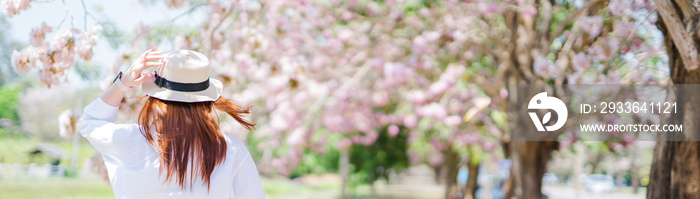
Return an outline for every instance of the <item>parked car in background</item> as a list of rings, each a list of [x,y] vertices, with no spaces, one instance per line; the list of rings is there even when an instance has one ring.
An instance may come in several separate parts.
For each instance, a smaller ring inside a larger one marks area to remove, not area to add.
[[[609,175],[599,174],[595,174],[593,175],[589,175],[584,182],[584,186],[587,191],[596,193],[611,192],[614,190],[615,186],[614,182],[613,177]]]
[[[555,174],[551,173],[545,173],[542,180],[543,182],[543,184],[558,184],[560,181],[558,177]]]

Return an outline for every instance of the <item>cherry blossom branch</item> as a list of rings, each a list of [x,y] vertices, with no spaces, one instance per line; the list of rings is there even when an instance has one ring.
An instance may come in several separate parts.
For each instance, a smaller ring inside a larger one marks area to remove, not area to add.
[[[541,12],[538,13],[541,15],[542,20],[541,24],[551,24],[552,18],[552,5],[550,1],[541,1]],[[543,41],[548,41],[548,34],[550,31],[551,26],[549,25],[541,25],[540,28],[537,41],[540,41],[541,48],[544,49],[548,49],[551,45],[550,43],[546,43]]]
[[[510,61],[510,65],[514,70],[525,82],[530,83],[533,81],[534,77],[530,65],[521,64],[519,58],[526,55],[521,55],[518,48],[519,46],[518,37],[520,26],[518,22],[519,20],[519,14],[515,12],[510,12],[505,14],[506,16],[506,26],[509,31],[510,38],[507,47],[509,53]]]
[[[610,0],[596,0],[591,2],[590,2],[578,10],[572,15],[560,23],[558,27],[552,33],[549,38],[548,45],[546,46],[551,46],[554,40],[557,36],[562,34],[566,29],[567,26],[575,20],[583,13],[588,11],[589,9],[602,4]]]
[[[73,18],[72,13],[65,2],[65,0],[62,0],[63,5],[66,10],[66,14],[62,20],[59,24],[57,28],[58,29],[60,29],[63,24],[68,17],[70,16],[71,20],[71,26],[73,26]]]
[[[483,125],[487,128],[487,132],[492,136],[496,138],[500,141],[508,141],[507,136],[505,136],[504,132],[503,134],[504,130],[494,123],[493,122],[492,120],[480,120],[486,125]]]
[[[642,24],[641,23],[636,25],[635,26],[625,38],[626,39],[622,42],[630,41],[628,40],[635,34],[637,30]],[[650,11],[649,12],[645,17],[643,20],[644,21],[646,21],[650,16],[656,12],[656,9],[654,9]]]
[[[81,0],[82,6],[84,10],[84,31],[88,31],[87,28],[87,17],[88,15],[92,17],[93,19],[97,21],[97,18],[93,16],[90,12],[89,13],[84,0]]]
[[[235,5],[239,2],[237,1],[231,1],[231,3],[229,9],[222,15],[222,19],[213,27],[209,33],[209,37],[206,39],[208,40],[202,43],[210,43],[210,46],[212,46],[211,42],[214,34],[219,27],[223,24],[223,22],[227,20],[228,18],[233,12]]]
[[[317,99],[310,107],[310,111],[304,118],[302,128],[303,132],[306,132],[308,128],[314,120],[313,118],[317,118],[317,116],[320,112],[322,106],[329,97],[335,94],[330,94]],[[340,86],[334,93],[344,91],[358,83],[372,68],[372,65],[366,62],[351,78]],[[355,57],[359,56],[366,57],[367,53],[363,51]]]
[[[195,11],[195,10],[199,8],[207,5],[206,3],[202,3],[202,4],[195,5],[191,7],[186,11],[176,16],[170,20],[170,22],[171,24],[181,17],[185,16],[186,15],[190,14]]]
[[[570,56],[571,51],[574,43],[578,38],[575,33],[578,32],[579,26],[577,26],[577,22],[575,22],[571,32],[567,37],[566,41],[563,46],[559,52],[558,57],[557,55],[558,61],[556,62],[560,65],[558,67],[560,71],[566,71],[566,67],[569,66]],[[565,77],[566,76],[562,75],[556,78],[555,83],[557,84],[561,84],[565,78]]]

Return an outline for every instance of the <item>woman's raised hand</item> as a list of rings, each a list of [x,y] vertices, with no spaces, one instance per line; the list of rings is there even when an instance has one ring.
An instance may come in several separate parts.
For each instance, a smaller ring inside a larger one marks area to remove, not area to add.
[[[148,68],[161,66],[163,57],[161,54],[161,51],[156,51],[154,48],[143,53],[140,57],[135,60],[127,71],[122,74],[121,80],[126,86],[133,87],[140,85],[154,75],[153,73],[149,73],[141,76],[142,71]]]

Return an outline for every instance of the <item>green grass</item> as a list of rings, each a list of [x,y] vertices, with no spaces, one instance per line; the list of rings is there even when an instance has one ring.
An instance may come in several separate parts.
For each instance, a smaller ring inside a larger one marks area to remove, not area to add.
[[[11,199],[41,199],[45,198],[60,199],[91,199],[114,198],[111,187],[96,177],[78,177],[76,178],[22,179],[0,179],[0,199],[10,198]],[[317,199],[338,198],[340,191],[340,184],[336,182],[326,183],[320,186],[314,186],[304,185],[285,178],[263,178],[262,183],[267,199]],[[353,192],[352,198],[424,198],[428,199],[433,198],[442,198],[441,186],[437,190],[426,189],[418,187],[405,187],[379,186],[375,187],[377,196],[370,194],[370,189],[368,185],[362,185]]]
[[[0,179],[0,199],[10,198],[15,199],[40,199],[44,198],[63,199],[89,199],[114,198],[111,187],[96,177],[80,177],[76,178],[59,178],[37,179]],[[319,198],[336,198],[339,191],[340,185],[333,183],[319,187],[315,187],[297,184],[292,181],[281,178],[275,179],[263,178],[263,185],[267,198],[272,199]]]
[[[341,185],[337,183],[328,183],[322,186],[313,186],[303,185],[287,179],[281,178],[263,178],[262,182],[265,193],[267,199],[314,199],[337,198],[340,192]]]
[[[0,198],[25,199],[39,199],[43,198],[64,199],[89,199],[114,198],[111,187],[97,178],[50,178],[48,179],[0,179]],[[263,185],[267,198],[271,199],[304,198],[334,198],[338,195],[339,185],[330,185],[319,187],[313,187],[295,184],[291,181],[283,179],[266,179],[263,179]]]
[[[47,179],[4,179],[0,180],[0,198],[25,199],[39,199],[43,198],[64,199],[91,199],[114,198],[112,188],[97,178],[49,178]]]
[[[32,160],[32,159],[28,152],[34,148],[37,144],[42,143],[54,144],[65,150],[69,153],[69,156],[62,158],[61,163],[67,167],[70,167],[72,152],[72,143],[70,139],[56,141],[42,142],[35,139],[31,139],[19,137],[0,137],[0,164],[27,164],[34,163],[41,165],[50,163],[50,158],[46,155],[38,155]],[[82,166],[85,160],[93,156],[95,150],[82,136],[79,150],[78,167]]]
[[[33,139],[19,138],[0,138],[0,163],[5,164],[27,164],[31,161],[27,152],[39,142]]]

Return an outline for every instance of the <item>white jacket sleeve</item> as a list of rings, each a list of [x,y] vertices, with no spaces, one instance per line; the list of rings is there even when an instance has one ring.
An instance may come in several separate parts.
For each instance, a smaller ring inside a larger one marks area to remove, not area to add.
[[[137,124],[118,124],[114,123],[116,120],[118,107],[107,105],[100,97],[84,108],[82,121],[80,121],[78,125],[81,135],[87,139],[99,152],[106,156],[113,157],[116,155],[121,153],[120,149],[126,147],[123,143],[115,145],[115,142],[119,143],[135,131],[139,132]]]

